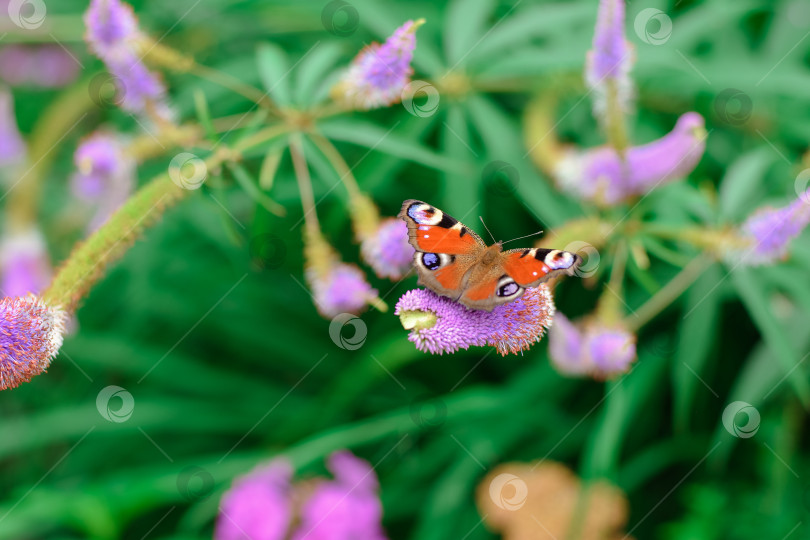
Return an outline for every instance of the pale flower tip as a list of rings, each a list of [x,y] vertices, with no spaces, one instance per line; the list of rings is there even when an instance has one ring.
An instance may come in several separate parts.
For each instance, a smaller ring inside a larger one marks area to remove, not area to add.
[[[589,376],[601,381],[627,372],[636,360],[636,336],[619,325],[608,325],[600,320],[588,319],[574,323],[561,314],[558,314],[549,336],[549,354],[552,364],[561,374],[569,376]]]
[[[388,310],[388,304],[376,295],[370,295],[366,298],[366,302],[372,307],[378,311],[385,314]]]
[[[30,295],[23,297],[7,297],[0,300],[0,390],[14,388],[40,374],[48,368],[52,359],[56,356],[62,345],[65,332],[66,312],[58,307],[49,306],[36,296]]]
[[[404,310],[399,313],[400,321],[404,329],[409,330],[415,329],[420,330],[431,328],[436,324],[437,320],[436,314],[430,311],[412,310]]]

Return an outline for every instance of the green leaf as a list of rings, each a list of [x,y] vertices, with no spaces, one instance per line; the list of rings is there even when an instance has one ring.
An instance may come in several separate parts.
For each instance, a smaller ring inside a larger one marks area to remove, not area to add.
[[[768,294],[762,287],[760,280],[756,279],[754,275],[754,270],[747,268],[738,268],[731,273],[732,280],[740,297],[750,316],[760,331],[767,346],[775,354],[783,372],[805,409],[810,409],[810,385],[803,371],[797,368],[800,361],[800,357],[794,348],[782,322],[778,320],[774,314],[769,301]]]
[[[302,106],[316,104],[327,92],[333,78],[333,69],[342,55],[341,45],[334,42],[327,42],[314,47],[308,55],[302,59],[295,71],[295,101]]]
[[[737,223],[741,221],[758,205],[765,193],[765,188],[762,181],[767,171],[772,165],[777,157],[771,148],[760,147],[737,158],[728,168],[722,180],[719,190],[719,207],[721,219],[728,222]]]
[[[703,387],[706,376],[705,370],[718,329],[720,310],[722,298],[720,294],[714,294],[716,285],[722,280],[722,267],[716,264],[711,266],[695,282],[686,294],[683,313],[678,332],[678,344],[671,367],[673,378],[674,403],[673,420],[677,431],[683,433],[688,430],[691,410],[693,410],[696,391],[716,392],[712,389]]]
[[[444,42],[445,53],[448,65],[452,71],[463,66],[468,56],[475,51],[478,44],[487,34],[486,24],[495,7],[495,2],[491,0],[452,0],[447,7],[445,15]]]
[[[284,216],[286,213],[286,209],[263,192],[261,190],[251,176],[243,166],[231,163],[227,165],[234,178],[240,186],[254,201],[262,206],[269,212],[278,216]]]
[[[288,106],[293,103],[289,77],[291,69],[289,60],[283,49],[277,45],[270,43],[263,43],[258,46],[257,53],[257,66],[261,82],[274,101],[280,106]]]
[[[479,206],[481,184],[479,175],[471,175],[448,171],[444,173],[443,195],[440,202],[446,209],[455,208],[462,213],[457,219],[465,220],[464,212],[472,212]],[[443,123],[442,138],[442,144],[445,154],[461,162],[465,161],[472,162],[474,158],[468,123],[463,110],[459,104],[452,104],[447,111],[447,120]],[[475,166],[470,162],[470,167]]]
[[[426,146],[398,135],[399,121],[387,129],[371,123],[355,119],[351,120],[336,120],[323,121],[319,126],[320,131],[328,138],[357,144],[378,152],[382,152],[398,158],[407,159],[425,166],[444,171],[470,172],[463,163],[448,158]]]

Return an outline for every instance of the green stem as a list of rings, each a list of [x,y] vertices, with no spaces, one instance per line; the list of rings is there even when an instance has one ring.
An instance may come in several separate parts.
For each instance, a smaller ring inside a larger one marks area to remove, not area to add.
[[[697,256],[688,264],[671,280],[639,308],[635,312],[635,316],[626,318],[625,325],[632,332],[636,332],[676,300],[715,260],[706,254]]]

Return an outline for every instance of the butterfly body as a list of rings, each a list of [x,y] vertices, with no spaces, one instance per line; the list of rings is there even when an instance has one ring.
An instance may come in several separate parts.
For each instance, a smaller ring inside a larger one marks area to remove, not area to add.
[[[560,273],[572,274],[582,260],[578,255],[565,251],[534,248],[503,250],[501,241],[488,246],[480,237],[454,218],[426,203],[415,200],[406,200],[398,216],[407,223],[410,243],[415,248],[414,265],[417,270],[420,283],[437,293],[455,300],[472,309],[492,310],[495,306],[514,301],[522,295],[527,287],[534,287]]]

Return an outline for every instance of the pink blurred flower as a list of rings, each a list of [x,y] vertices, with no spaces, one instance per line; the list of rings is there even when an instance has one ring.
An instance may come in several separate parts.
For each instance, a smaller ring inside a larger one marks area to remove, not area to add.
[[[571,323],[562,313],[558,313],[549,334],[549,355],[555,368],[563,374],[579,376],[587,375],[599,379],[605,379],[628,371],[636,358],[636,336],[619,326],[606,325],[594,319],[587,319],[578,323]]]
[[[4,236],[0,242],[0,280],[3,296],[24,296],[30,293],[38,294],[49,284],[52,272],[51,266],[44,238],[39,230],[35,228],[13,232]]]

